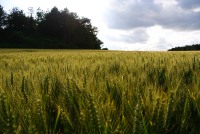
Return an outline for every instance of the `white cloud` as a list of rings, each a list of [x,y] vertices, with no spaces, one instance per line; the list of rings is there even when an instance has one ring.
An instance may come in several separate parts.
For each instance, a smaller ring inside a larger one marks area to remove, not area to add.
[[[147,29],[147,32],[149,35],[150,36],[148,42],[146,43],[150,44],[154,44],[156,49],[161,50],[167,50],[173,47],[180,46],[196,44],[200,42],[199,35],[200,35],[200,31],[178,31],[178,32],[174,30],[170,29],[164,29],[160,26],[154,26]]]
[[[153,50],[166,50],[176,46],[180,45],[199,43],[200,39],[198,39],[200,27],[200,14],[198,9],[200,1],[194,0],[189,4],[187,6],[188,0],[155,0],[124,0],[122,3],[120,0],[116,0],[111,2],[110,9],[107,9],[106,16],[107,24],[110,29],[116,29],[120,30],[119,35],[124,35],[121,33],[126,33],[126,36],[119,36],[114,39],[117,41],[123,41],[124,44],[129,45],[128,49],[129,48],[133,48],[144,49],[140,46],[142,46],[146,49]],[[138,34],[138,36],[134,36],[137,34],[135,34],[138,28],[143,29],[143,34]],[[197,3],[197,5],[194,4]]]

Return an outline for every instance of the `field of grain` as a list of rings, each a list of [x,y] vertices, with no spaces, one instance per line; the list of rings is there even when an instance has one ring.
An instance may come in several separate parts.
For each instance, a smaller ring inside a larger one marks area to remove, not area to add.
[[[0,50],[0,133],[12,134],[13,133],[30,133],[53,134],[82,133],[93,134],[100,133],[104,134],[117,133],[132,133],[136,134],[143,133],[147,134],[158,133],[158,134],[165,133],[200,133],[200,57],[200,52],[133,52],[109,51],[47,50],[6,50]]]

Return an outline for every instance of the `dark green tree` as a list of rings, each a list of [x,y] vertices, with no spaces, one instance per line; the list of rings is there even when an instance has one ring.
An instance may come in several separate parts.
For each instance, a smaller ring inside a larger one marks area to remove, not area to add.
[[[49,36],[58,38],[65,42],[65,46],[63,46],[64,48],[89,49],[100,49],[101,47],[102,42],[97,38],[97,34],[98,32],[97,28],[92,26],[90,19],[86,18],[81,18],[81,19],[74,13],[70,13],[68,9],[66,7],[63,11],[59,11],[55,6],[51,11],[43,15],[45,16],[41,18],[42,14],[42,12],[38,13],[38,18],[40,18],[39,27],[40,31],[46,35]]]
[[[73,43],[77,45],[75,46],[78,46],[78,48],[89,49],[99,49],[101,48],[101,44],[103,44],[103,42],[102,42],[97,38],[97,34],[98,32],[97,27],[93,27],[91,23],[90,19],[84,17],[80,19],[79,20],[79,26],[78,26],[73,34]]]
[[[6,28],[12,31],[24,31],[26,28],[28,24],[28,19],[23,12],[23,10],[21,10],[15,7],[15,8],[12,9],[10,13],[7,17],[7,19],[6,24],[7,24]]]
[[[5,11],[4,11],[2,6],[0,4],[0,29],[4,29],[3,28],[5,25],[5,21],[6,15]]]
[[[29,12],[29,16],[27,17],[28,21],[28,24],[26,28],[26,32],[30,34],[32,34],[36,31],[37,25],[36,21],[33,17],[34,11],[33,7],[30,7],[28,8]]]
[[[45,15],[45,12],[42,10],[40,9],[42,8],[38,8],[36,14],[36,21],[38,26],[40,22],[41,23],[44,19]]]
[[[4,11],[2,6],[0,4],[0,41],[4,40],[5,36],[4,32],[5,24],[6,15],[5,11]]]
[[[59,10],[55,7],[49,12],[51,13],[46,14],[44,22],[45,26],[45,30],[44,32],[48,35],[56,37],[60,37],[61,36],[60,32],[62,29],[60,18],[60,14]]]
[[[62,33],[63,39],[66,44],[66,48],[76,48],[78,47],[74,44],[72,44],[72,35],[75,30],[78,26],[79,25],[78,21],[78,17],[76,13],[70,12],[69,11],[66,7],[62,12],[61,10],[61,19],[62,29]]]
[[[179,47],[177,47],[167,50],[170,51],[200,51],[200,44],[196,44],[192,45],[187,45]]]

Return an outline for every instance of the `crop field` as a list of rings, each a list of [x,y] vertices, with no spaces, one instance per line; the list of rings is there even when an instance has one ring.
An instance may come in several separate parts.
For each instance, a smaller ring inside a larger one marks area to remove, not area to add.
[[[196,134],[200,132],[200,52],[131,52],[115,51],[53,50],[22,50],[2,49],[0,52],[0,134],[26,133],[51,134],[68,134],[72,133],[89,134],[127,134],[140,134],[156,134],[187,133]]]

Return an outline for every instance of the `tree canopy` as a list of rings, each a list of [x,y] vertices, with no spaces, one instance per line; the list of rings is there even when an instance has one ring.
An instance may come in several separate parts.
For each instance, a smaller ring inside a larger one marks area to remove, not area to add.
[[[199,51],[200,49],[200,44],[195,44],[193,45],[188,45],[180,47],[176,47],[168,50],[169,51]]]
[[[5,22],[6,15],[5,11],[4,11],[2,6],[0,4],[0,29],[2,29],[4,25],[4,20]]]
[[[9,48],[55,48],[78,49],[101,49],[102,41],[97,38],[98,30],[96,26],[92,26],[90,19],[83,17],[79,17],[76,13],[70,12],[66,7],[64,10],[60,10],[59,11],[57,7],[53,7],[50,11],[44,11],[39,8],[36,13],[36,17],[33,17],[33,8],[30,7],[29,10],[30,11],[29,16],[25,15],[24,11],[20,9],[15,7],[7,15],[0,4],[0,27],[1,29],[0,34],[2,38],[0,40],[0,47]]]

